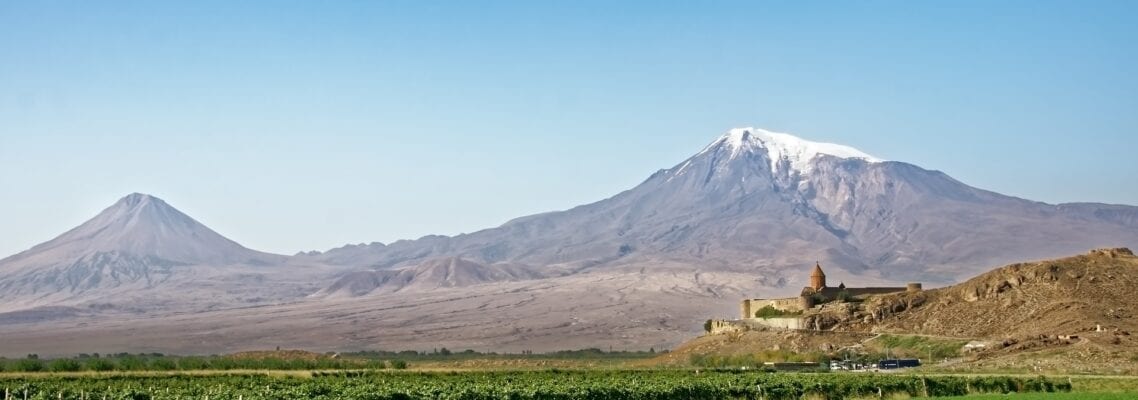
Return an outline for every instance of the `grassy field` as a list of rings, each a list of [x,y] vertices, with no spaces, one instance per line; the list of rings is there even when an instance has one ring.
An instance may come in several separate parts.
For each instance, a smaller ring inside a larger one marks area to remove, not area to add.
[[[891,356],[901,358],[919,358],[927,360],[930,355],[932,359],[939,359],[956,357],[960,355],[960,350],[969,340],[948,338],[938,338],[914,335],[882,335],[865,343],[867,348],[881,353],[888,351]]]
[[[1023,393],[1021,394],[979,395],[948,397],[940,397],[934,399],[938,400],[1133,400],[1138,398],[1138,394],[1134,393]]]
[[[354,366],[381,366],[376,368],[336,369],[268,369],[263,367],[278,365],[292,366],[289,359],[264,359],[278,354],[268,353],[242,356],[258,363],[210,362],[210,366],[225,366],[229,369],[165,370],[53,371],[49,369],[33,372],[13,370],[0,373],[0,400],[25,399],[203,399],[219,400],[298,399],[464,399],[615,399],[726,399],[802,400],[941,398],[945,399],[1104,400],[1138,399],[1138,377],[1126,376],[999,374],[948,374],[918,369],[891,373],[777,373],[738,368],[634,367],[648,355],[574,353],[569,355],[514,357],[499,355],[420,356],[402,369],[390,368],[391,362],[372,362],[391,354],[361,355],[329,364],[342,368]],[[936,342],[891,337],[884,340],[892,346],[925,349]],[[164,357],[147,360],[146,366],[167,360],[180,367],[184,358]],[[135,365],[119,361],[116,366]],[[259,366],[252,370],[238,366]]]
[[[215,400],[304,399],[382,400],[437,399],[472,400],[487,399],[554,399],[558,400],[593,399],[705,399],[709,400],[761,398],[771,400],[926,397],[986,393],[1031,392],[1065,392],[1073,389],[1066,378],[979,376],[880,374],[784,373],[731,370],[720,371],[668,370],[553,370],[540,371],[438,372],[414,371],[317,371],[304,378],[291,373],[275,375],[270,372],[244,373],[227,372],[214,375],[165,375],[83,374],[63,376],[50,373],[0,377],[0,388],[12,399],[112,399],[145,400],[149,399],[208,398]]]

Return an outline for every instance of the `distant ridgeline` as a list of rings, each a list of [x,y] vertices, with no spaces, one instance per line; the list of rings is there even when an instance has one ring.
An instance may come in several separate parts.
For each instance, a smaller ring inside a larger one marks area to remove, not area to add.
[[[860,288],[846,287],[843,282],[836,287],[827,287],[825,273],[817,262],[810,276],[810,285],[803,288],[799,296],[775,299],[743,299],[740,305],[741,314],[739,320],[712,320],[708,330],[714,334],[767,328],[790,329],[806,329],[801,316],[805,313],[832,301],[851,301],[865,296],[910,291],[922,291],[922,283],[910,283],[903,287],[866,287]]]

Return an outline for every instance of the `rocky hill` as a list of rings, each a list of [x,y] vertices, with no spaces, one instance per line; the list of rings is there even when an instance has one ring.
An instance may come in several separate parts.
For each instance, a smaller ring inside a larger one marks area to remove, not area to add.
[[[965,361],[958,367],[970,370],[1010,370],[1125,374],[1138,372],[1138,321],[1133,317],[1138,303],[1134,290],[1138,285],[1138,258],[1127,248],[1093,250],[1083,255],[1052,260],[1013,264],[994,270],[953,286],[916,293],[902,293],[871,297],[862,303],[826,305],[822,312],[808,317],[810,325],[828,332],[855,332],[921,335],[942,340],[958,339],[971,340],[979,346],[965,351]]]
[[[852,307],[835,304],[830,310],[818,316],[818,325],[824,329],[865,330],[979,338],[1028,337],[1042,335],[1074,335],[1095,331],[1122,332],[1138,332],[1138,319],[1134,318],[1138,308],[1138,258],[1127,248],[1095,250],[1083,255],[1053,260],[1012,264],[980,275],[957,285],[914,293],[903,293],[872,297],[862,304]]]
[[[881,353],[891,346],[894,354],[921,358],[937,368],[977,371],[1071,372],[1124,374],[1138,372],[1138,321],[1133,316],[1138,307],[1138,258],[1128,248],[1097,249],[1082,255],[1052,260],[1011,264],[985,273],[957,285],[922,291],[866,296],[826,303],[802,315],[808,330],[757,329],[700,336],[647,364],[685,364],[695,358],[743,359],[757,354],[776,358],[796,354],[825,354],[837,357],[875,352]],[[930,363],[927,354],[941,354]]]

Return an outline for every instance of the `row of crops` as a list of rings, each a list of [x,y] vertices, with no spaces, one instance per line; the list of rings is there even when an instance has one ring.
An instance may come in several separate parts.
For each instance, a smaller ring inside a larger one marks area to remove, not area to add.
[[[1019,377],[921,376],[882,374],[814,374],[669,371],[665,370],[631,371],[554,371],[516,372],[406,372],[384,371],[324,373],[305,378],[257,374],[192,376],[188,375],[158,376],[41,376],[0,378],[0,389],[4,390],[5,399],[196,399],[222,400],[291,399],[458,399],[467,400],[490,399],[614,399],[824,399],[866,398],[905,395],[914,397],[963,395],[977,393],[1040,392],[1070,391],[1070,384],[1065,380]]]

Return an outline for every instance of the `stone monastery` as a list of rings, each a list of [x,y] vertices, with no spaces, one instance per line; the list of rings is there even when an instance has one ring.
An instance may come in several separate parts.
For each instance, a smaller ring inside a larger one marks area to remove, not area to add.
[[[864,287],[860,288],[846,287],[842,282],[836,287],[827,286],[826,277],[819,263],[816,263],[811,273],[809,286],[804,287],[797,297],[770,299],[745,299],[740,302],[740,320],[712,320],[711,333],[718,333],[767,328],[804,329],[801,314],[823,306],[827,303],[838,301],[844,302],[870,295],[922,290],[922,283],[910,283],[903,287]],[[778,316],[771,316],[763,313],[774,309]]]
[[[828,287],[826,283],[826,277],[820,265],[817,262],[810,276],[810,285],[803,288],[799,296],[795,297],[778,299],[744,299],[741,303],[741,319],[755,318],[754,312],[768,305],[780,311],[793,312],[809,310],[819,304],[839,299],[841,297],[854,297],[875,294],[884,294],[905,291],[919,291],[922,287],[920,283],[910,283],[905,287],[880,287],[848,288],[843,283],[835,287]]]

